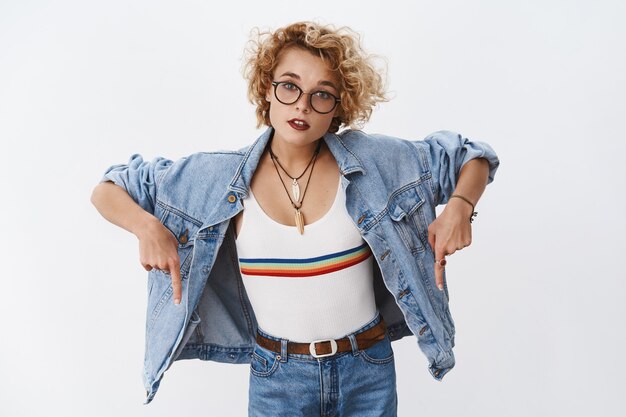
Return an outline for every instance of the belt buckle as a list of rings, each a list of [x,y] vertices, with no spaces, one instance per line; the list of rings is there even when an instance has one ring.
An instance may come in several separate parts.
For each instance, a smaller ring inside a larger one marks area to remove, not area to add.
[[[317,340],[310,343],[309,348],[310,353],[313,357],[318,358],[330,356],[336,354],[338,348],[335,339],[324,339],[322,340]],[[326,354],[317,354],[315,346],[316,343],[321,343],[324,342],[330,342],[331,346],[331,352]]]

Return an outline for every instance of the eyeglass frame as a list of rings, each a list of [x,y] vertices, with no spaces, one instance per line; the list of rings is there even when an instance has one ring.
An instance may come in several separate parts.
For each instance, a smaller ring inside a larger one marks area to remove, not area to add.
[[[303,94],[309,94],[309,104],[312,109],[316,112],[320,114],[327,114],[332,112],[337,106],[341,101],[340,99],[333,94],[327,91],[323,90],[318,90],[311,92],[306,92],[296,84],[291,81],[272,81],[271,83],[274,88],[274,95],[278,101],[282,104],[286,105],[290,105],[298,102]],[[316,109],[315,108],[312,103],[312,95],[319,92],[322,92],[334,98],[335,102],[334,106],[329,111],[325,112],[321,112]],[[281,84],[291,84],[299,90],[299,95],[294,101],[290,103],[286,103],[282,101],[278,98],[277,91],[277,86]]]

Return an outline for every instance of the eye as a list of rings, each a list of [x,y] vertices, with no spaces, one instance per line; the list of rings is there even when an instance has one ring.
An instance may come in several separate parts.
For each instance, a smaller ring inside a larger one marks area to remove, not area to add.
[[[329,100],[334,99],[334,96],[329,93],[325,91],[318,91],[314,93],[316,97],[317,97],[324,100]]]
[[[290,82],[283,82],[281,84],[284,89],[291,90],[297,90],[298,88],[296,85]]]

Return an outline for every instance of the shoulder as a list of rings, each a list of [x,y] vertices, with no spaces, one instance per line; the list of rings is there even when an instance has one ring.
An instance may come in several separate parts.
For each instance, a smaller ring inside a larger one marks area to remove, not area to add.
[[[209,162],[221,164],[229,164],[235,162],[240,162],[246,154],[246,148],[240,150],[222,150],[206,152],[197,152],[190,155],[186,158],[188,164],[195,164]]]
[[[358,130],[347,129],[341,132],[337,135],[344,144],[344,145],[356,152],[365,154],[369,157],[392,158],[418,157],[425,163],[427,163],[429,154],[440,149],[445,150],[452,150],[457,149],[471,142],[457,132],[449,130],[439,130],[428,134],[422,138],[401,138],[385,134],[373,133],[368,133]],[[481,146],[485,143],[473,141],[474,146]]]
[[[198,189],[203,186],[209,187],[213,189],[217,186],[223,185],[223,189],[233,177],[246,154],[239,150],[230,151],[226,150],[221,151],[205,152],[197,152],[176,160],[170,167],[163,177],[162,182],[162,189],[172,190],[171,191],[191,188]]]
[[[417,159],[423,159],[423,149],[422,145],[424,141],[412,139],[407,139],[380,133],[367,133],[360,130],[352,130],[348,129],[341,132],[337,135],[344,146],[352,152],[367,165],[367,161],[371,161],[375,163],[388,163],[402,166],[403,162],[414,166]]]
[[[238,168],[246,155],[240,151],[215,151],[213,152],[197,152],[181,158],[173,162],[159,183],[159,191],[157,196],[158,204],[161,208],[169,212],[181,214],[188,219],[195,219],[202,224],[206,218],[207,213],[214,212],[216,202],[220,202],[228,191],[228,187],[236,173]]]
[[[377,133],[367,133],[361,130],[346,129],[337,134],[345,143],[354,146],[388,145],[393,146],[401,146],[409,141],[408,140],[388,135]]]
[[[441,130],[430,133],[422,139],[410,138],[401,138],[385,134],[375,133],[369,133],[359,130],[346,129],[337,134],[342,140],[349,144],[366,146],[377,145],[385,145],[402,148],[408,146],[428,146],[428,141],[436,140],[451,141],[458,141],[464,138],[457,132],[446,130]]]
[[[197,152],[184,157],[174,162],[170,170],[170,175],[178,171],[182,173],[189,174],[200,172],[206,173],[211,175],[237,168],[245,156],[245,152],[237,150],[219,150],[221,151],[203,152]]]

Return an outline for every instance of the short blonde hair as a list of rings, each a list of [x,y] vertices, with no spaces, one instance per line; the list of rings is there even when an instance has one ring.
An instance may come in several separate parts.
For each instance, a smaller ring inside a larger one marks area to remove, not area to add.
[[[343,125],[358,129],[370,118],[374,106],[379,102],[388,101],[384,90],[383,71],[375,67],[373,63],[374,55],[366,54],[360,44],[360,35],[346,27],[336,29],[332,26],[323,26],[314,22],[298,22],[273,31],[262,31],[257,28],[253,29],[245,52],[243,72],[248,82],[248,97],[251,103],[256,105],[257,127],[263,125],[272,126],[269,117],[269,103],[265,98],[271,86],[273,73],[278,63],[280,54],[288,48],[300,48],[308,51],[321,58],[336,75],[340,83],[340,103],[329,130],[334,133]]]

